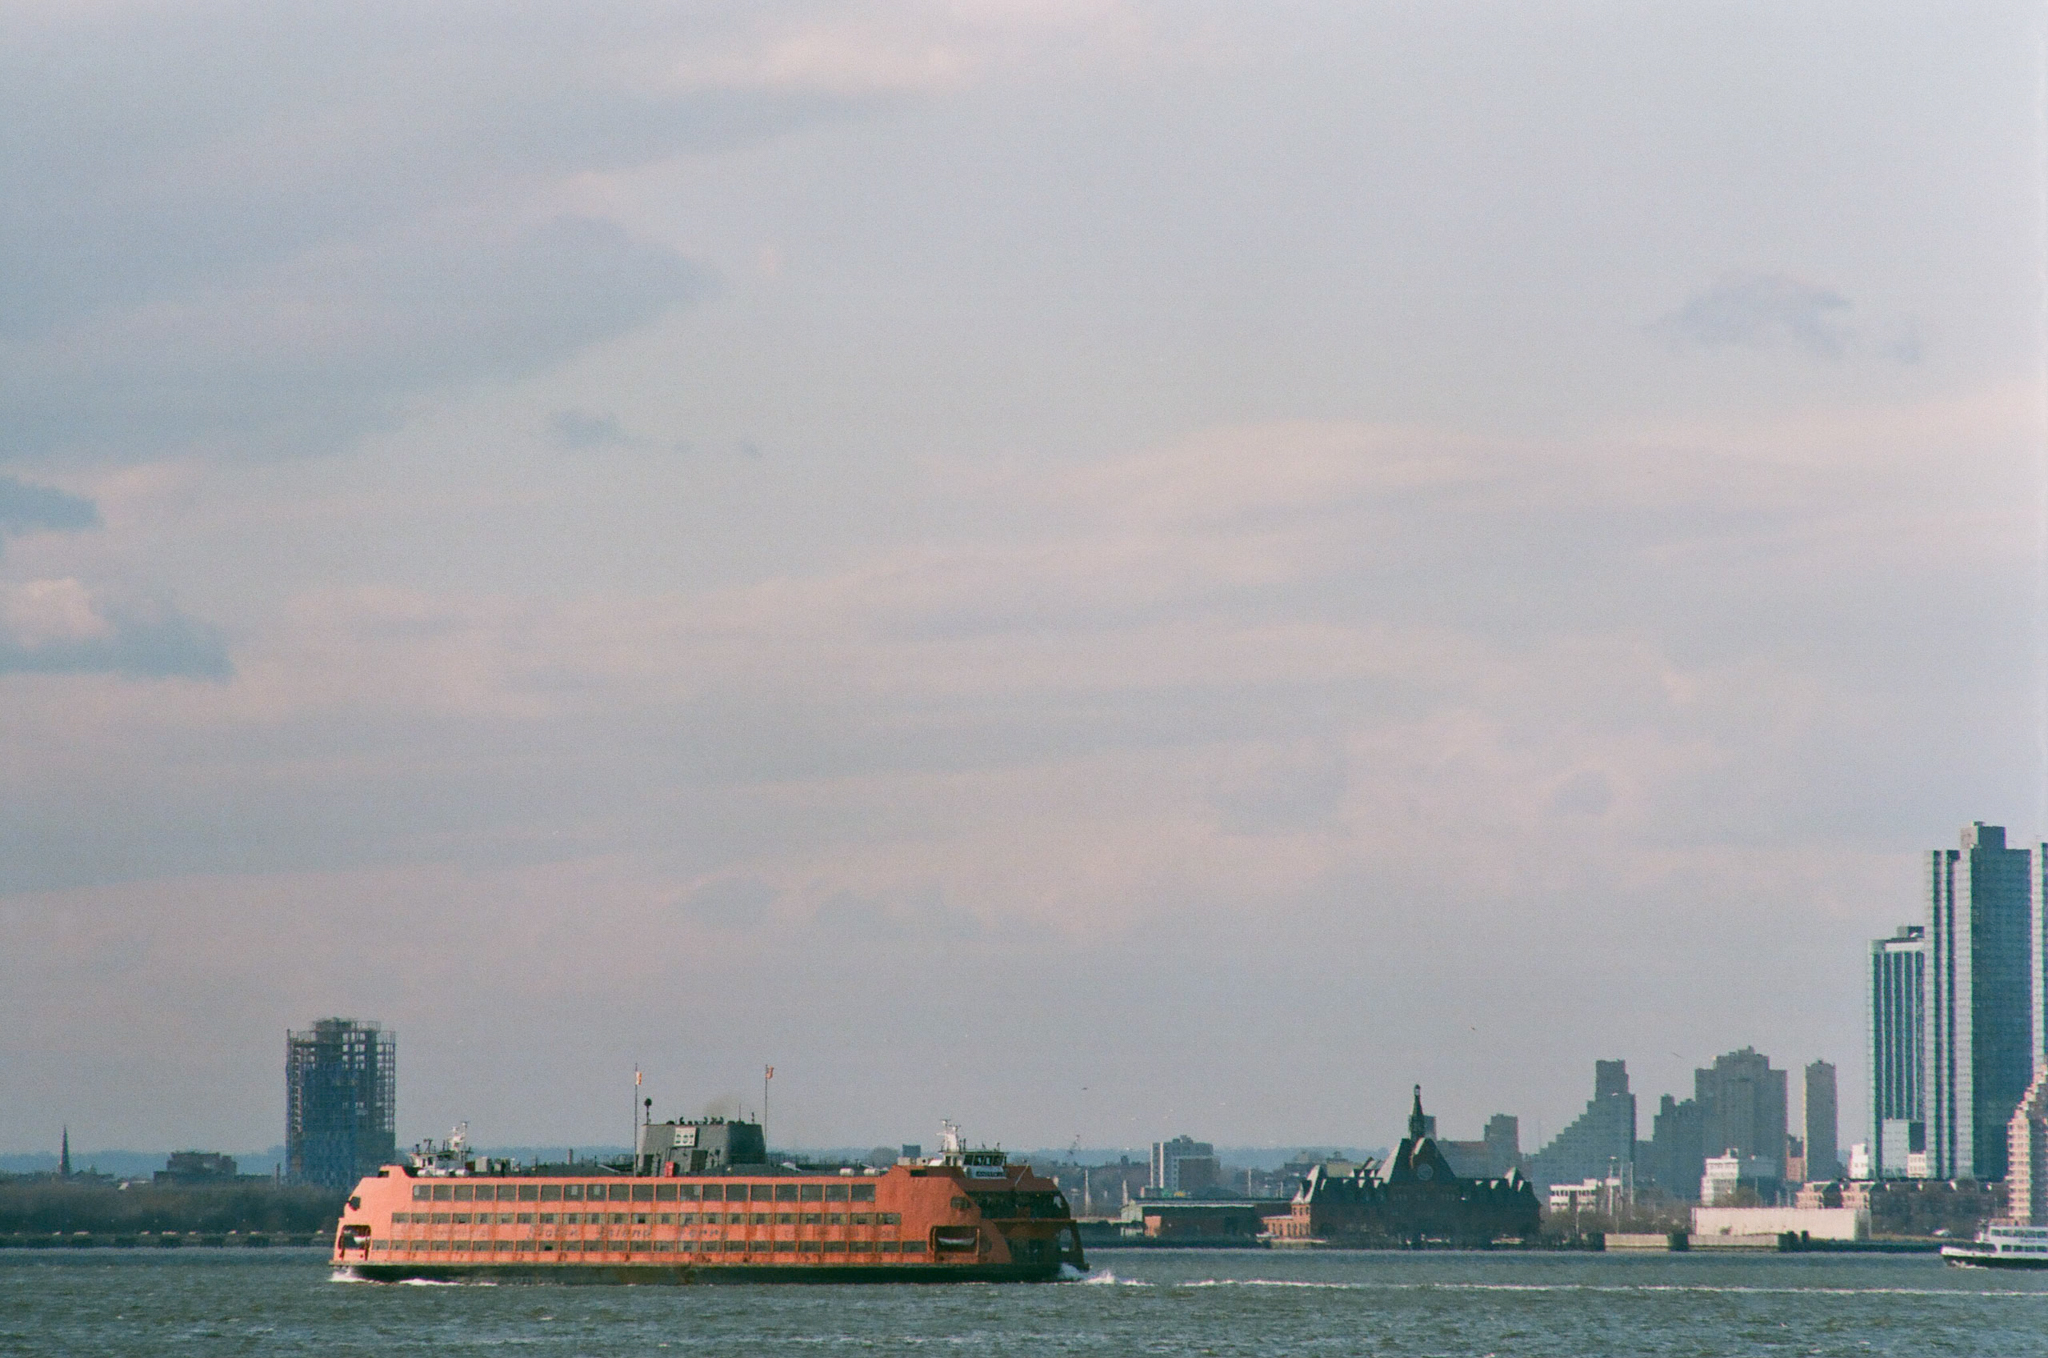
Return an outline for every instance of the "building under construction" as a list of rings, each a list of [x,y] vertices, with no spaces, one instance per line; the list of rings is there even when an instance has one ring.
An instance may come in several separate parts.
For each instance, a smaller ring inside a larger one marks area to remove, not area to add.
[[[347,1191],[365,1175],[395,1160],[395,1036],[373,1022],[333,1018],[319,1020],[308,1030],[287,1032],[287,1173],[291,1181]]]

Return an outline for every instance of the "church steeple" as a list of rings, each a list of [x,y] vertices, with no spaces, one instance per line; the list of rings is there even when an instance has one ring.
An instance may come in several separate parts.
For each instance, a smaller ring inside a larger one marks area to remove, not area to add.
[[[68,1123],[63,1127],[60,1158],[60,1177],[67,1179],[72,1176],[72,1169],[68,1141]]]
[[[1425,1136],[1426,1122],[1420,1099],[1420,1084],[1414,1086],[1413,1104],[1408,1123],[1408,1136],[1415,1141],[1419,1141]]]

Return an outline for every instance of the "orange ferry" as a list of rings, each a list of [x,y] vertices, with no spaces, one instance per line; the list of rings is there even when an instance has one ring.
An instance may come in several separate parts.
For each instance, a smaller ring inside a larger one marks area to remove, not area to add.
[[[1054,1281],[1086,1267],[1078,1231],[1058,1184],[994,1150],[965,1150],[949,1124],[940,1155],[904,1158],[892,1167],[768,1165],[759,1123],[709,1120],[646,1124],[632,1162],[514,1168],[510,1161],[468,1158],[462,1132],[359,1181],[337,1226],[332,1263],[365,1280],[514,1280],[580,1283]]]

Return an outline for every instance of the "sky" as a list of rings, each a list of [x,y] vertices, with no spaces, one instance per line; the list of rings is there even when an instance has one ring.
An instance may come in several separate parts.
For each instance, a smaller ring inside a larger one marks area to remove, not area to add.
[[[1865,949],[1921,910],[1918,857],[1976,819],[2044,835],[2043,15],[2025,3],[1128,3],[1124,0],[509,4],[16,0],[0,9],[0,1040],[0,1146],[264,1146],[282,1139],[284,1032],[330,1014],[376,1019],[398,1033],[401,1143],[466,1122],[486,1145],[622,1142],[636,1065],[660,1116],[759,1106],[766,1064],[771,1140],[813,1146],[935,1141],[940,1117],[1004,1145],[1386,1144],[1418,1083],[1447,1137],[1513,1112],[1531,1150],[1583,1108],[1596,1058],[1626,1058],[1642,1116],[1724,1050],[1840,1067],[1844,1144],[1860,1139]]]

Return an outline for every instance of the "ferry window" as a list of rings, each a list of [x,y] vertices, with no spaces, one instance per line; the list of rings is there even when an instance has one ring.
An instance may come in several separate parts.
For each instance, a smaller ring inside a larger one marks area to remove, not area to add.
[[[432,1198],[436,1201],[450,1201],[452,1186],[445,1184],[433,1185]]]
[[[611,1224],[626,1224],[628,1214],[623,1213],[611,1213],[609,1219]]]
[[[609,1188],[609,1199],[613,1201],[629,1201],[632,1195],[632,1186],[627,1184],[611,1184]],[[603,1196],[603,1194],[594,1192],[597,1186],[593,1186],[594,1196]]]
[[[845,1215],[841,1213],[833,1213],[828,1215],[827,1224],[833,1226],[843,1226],[846,1220]]]
[[[782,1252],[795,1253],[795,1241],[778,1241],[774,1243],[773,1248],[775,1252]]]
[[[776,1220],[777,1224],[795,1224],[796,1218],[796,1214],[787,1212],[776,1213]]]
[[[708,1197],[712,1194],[702,1192],[698,1185],[690,1184],[677,1185],[682,1200],[691,1201],[699,1200],[700,1196]]]
[[[871,1224],[872,1218],[872,1214],[868,1213],[856,1213],[852,1215],[852,1223],[856,1225],[862,1225]]]
[[[630,1186],[632,1200],[639,1201],[653,1201],[655,1184],[635,1184]]]
[[[801,1218],[802,1224],[809,1225],[821,1224],[822,1217],[821,1213],[811,1212],[804,1212]]]
[[[801,1186],[800,1198],[804,1201],[821,1201],[823,1186],[816,1184],[805,1184]]]
[[[550,1184],[539,1186],[538,1198],[542,1201],[560,1201],[563,1196],[563,1188],[559,1185]]]
[[[848,1197],[848,1185],[826,1185],[824,1191],[824,1198],[828,1201],[846,1201]]]
[[[553,1213],[543,1213],[539,1214],[539,1223],[546,1224],[552,1224],[556,1222],[557,1218],[557,1214]]]
[[[673,1225],[676,1221],[676,1214],[672,1213],[657,1213],[656,1218],[657,1224],[668,1225]]]
[[[906,1253],[922,1253],[925,1247],[924,1242],[917,1240],[906,1240],[901,1245],[902,1251]]]
[[[654,1185],[653,1196],[655,1200],[673,1202],[677,1200],[679,1185],[671,1184]]]
[[[883,1241],[878,1243],[878,1249],[882,1252],[888,1252],[892,1253],[897,1251],[897,1242],[893,1241]]]
[[[872,1252],[874,1247],[872,1241],[859,1240],[850,1242],[852,1252]]]
[[[431,1195],[431,1186],[424,1184],[414,1184],[412,1190],[412,1196],[414,1200],[428,1200]]]
[[[757,1225],[765,1225],[770,1223],[770,1214],[766,1213],[753,1213],[751,1220],[752,1224]]]
[[[452,1218],[455,1223],[466,1224],[470,1221],[470,1213],[455,1213]]]
[[[795,1184],[776,1184],[775,1189],[775,1201],[797,1201],[799,1185]]]
[[[538,1196],[538,1186],[529,1184],[517,1185],[517,1200],[522,1201],[535,1201]]]
[[[449,1217],[447,1213],[433,1213],[430,1220],[432,1224],[448,1224]]]
[[[516,1220],[516,1224],[533,1224],[533,1214],[528,1212],[517,1213]]]
[[[569,1200],[581,1200],[583,1196],[583,1187],[579,1184],[570,1184],[562,1187],[561,1192],[562,1196]]]
[[[750,1196],[755,1201],[772,1201],[774,1196],[775,1185],[762,1183],[750,1185]]]
[[[888,1212],[878,1214],[877,1220],[882,1224],[900,1224],[901,1218],[900,1213]]]
[[[876,1197],[876,1189],[874,1184],[856,1184],[850,1186],[852,1200],[856,1202],[874,1202]]]
[[[823,1243],[825,1251],[843,1253],[847,1251],[848,1246],[845,1240],[829,1240]]]
[[[456,1186],[453,1191],[453,1199],[459,1201],[468,1201],[474,1198],[475,1192],[472,1186]]]

